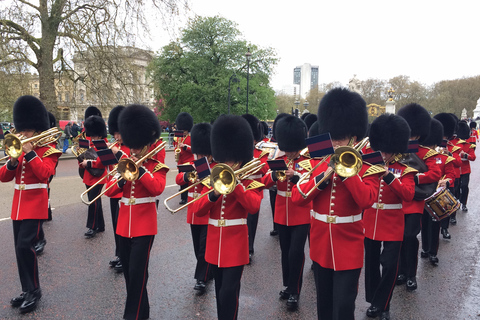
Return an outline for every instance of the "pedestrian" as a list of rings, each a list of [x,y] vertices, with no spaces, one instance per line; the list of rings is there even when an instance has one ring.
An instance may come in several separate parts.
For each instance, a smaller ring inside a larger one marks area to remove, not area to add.
[[[36,146],[31,142],[21,144],[23,152],[18,158],[11,158],[0,169],[0,181],[5,182],[15,180],[15,188],[12,205],[11,217],[13,225],[14,244],[17,263],[22,290],[21,294],[10,301],[12,307],[19,307],[21,314],[33,311],[42,295],[39,279],[38,262],[34,246],[38,240],[42,222],[48,218],[48,193],[47,188],[48,180],[55,172],[55,167],[61,153],[50,145],[42,146]],[[40,100],[32,96],[22,96],[15,103],[13,109],[13,119],[17,132],[26,138],[30,138],[39,133],[49,129],[49,121],[47,111]]]
[[[65,153],[69,146],[69,141],[72,137],[71,131],[72,123],[70,122],[68,122],[66,126],[64,131],[65,135],[63,147],[63,153]]]
[[[109,182],[107,188],[116,185],[106,192],[107,196],[111,197],[118,193],[122,195],[118,218],[116,233],[119,237],[120,256],[127,290],[127,294],[123,319],[147,319],[151,316],[147,290],[149,257],[154,240],[157,233],[157,211],[155,203],[155,197],[161,194],[165,187],[168,167],[152,156],[137,164],[139,175],[135,180],[128,181],[117,176]],[[121,112],[118,119],[119,130],[124,144],[130,148],[131,160],[137,162],[149,152],[156,148],[156,142],[162,132],[158,119],[150,109],[142,105],[129,105]]]

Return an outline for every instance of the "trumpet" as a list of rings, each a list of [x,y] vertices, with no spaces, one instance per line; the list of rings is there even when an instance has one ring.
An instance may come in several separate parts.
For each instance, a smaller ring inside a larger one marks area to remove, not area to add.
[[[278,170],[274,172],[278,181],[283,182],[286,180],[286,170]],[[291,158],[287,164],[287,169],[292,164],[294,160],[292,159]]]
[[[330,157],[330,166],[334,169],[330,173],[325,175],[315,186],[306,193],[303,192],[300,187],[301,182],[311,175],[316,168],[327,160],[329,156],[326,156],[310,171],[302,176],[297,183],[297,188],[304,199],[307,198],[316,188],[326,180],[335,172],[340,176],[345,178],[354,176],[359,172],[363,165],[363,161],[359,151],[365,147],[368,143],[368,136],[358,143],[355,147],[347,146],[338,147]],[[351,145],[353,141],[352,140],[348,143]]]
[[[210,175],[167,198],[164,200],[164,204],[167,210],[174,214],[207,195],[212,192],[215,191],[223,195],[233,192],[236,186],[241,180],[245,179],[261,170],[265,164],[262,164],[260,160],[254,159],[235,171],[228,165],[220,163],[213,167]],[[169,208],[168,201],[169,201],[196,186],[200,184],[209,185],[212,189],[176,209]]]
[[[8,155],[0,159],[0,161],[9,158],[16,158],[20,157],[23,152],[23,145],[27,143],[32,143],[34,147],[38,146],[42,147],[55,142],[60,138],[62,134],[57,127],[54,127],[28,138],[22,135],[17,136],[16,134],[10,133],[5,135],[4,144],[5,153]]]
[[[93,203],[97,200],[102,196],[116,184],[112,184],[91,201],[86,200],[84,197],[98,184],[109,176],[115,176],[118,172],[121,176],[117,181],[124,179],[128,181],[132,181],[138,179],[139,173],[139,166],[146,160],[153,157],[156,154],[165,148],[166,142],[164,141],[149,152],[141,158],[134,162],[132,159],[128,158],[121,159],[115,168],[108,174],[100,179],[93,185],[85,191],[80,195],[81,199],[84,204],[89,205]]]

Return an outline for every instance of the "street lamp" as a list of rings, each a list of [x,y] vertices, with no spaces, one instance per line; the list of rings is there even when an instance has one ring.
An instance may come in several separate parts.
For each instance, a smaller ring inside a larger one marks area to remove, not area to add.
[[[247,64],[247,87],[246,92],[247,90],[246,108],[246,114],[248,114],[248,110],[249,92],[249,66],[250,58],[252,54],[250,53],[250,49],[249,47],[246,54]]]
[[[234,81],[232,82],[236,83],[240,81],[236,78],[236,74],[235,73],[230,77],[229,81],[228,90],[228,114],[230,114],[230,100],[231,94],[230,96],[231,86],[231,82]]]

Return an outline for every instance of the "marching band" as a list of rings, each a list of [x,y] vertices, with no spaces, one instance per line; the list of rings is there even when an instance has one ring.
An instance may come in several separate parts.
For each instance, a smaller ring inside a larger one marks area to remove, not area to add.
[[[252,260],[261,201],[268,192],[273,218],[272,236],[278,235],[281,253],[277,260],[283,272],[278,278],[279,297],[291,312],[302,307],[300,301],[305,263],[305,244],[309,247],[315,284],[317,317],[323,320],[348,320],[354,317],[361,271],[364,267],[365,297],[370,306],[365,312],[368,317],[386,320],[401,317],[389,313],[394,289],[403,284],[409,293],[423,286],[417,278],[418,255],[436,267],[441,259],[439,237],[451,239],[448,226],[456,223],[456,209],[467,211],[471,167],[478,138],[475,122],[458,121],[454,114],[440,113],[432,118],[424,107],[414,103],[401,107],[396,114],[382,114],[369,125],[365,100],[357,93],[343,88],[333,88],[321,99],[317,112],[302,119],[288,114],[277,115],[272,130],[272,138],[268,138],[268,125],[252,115],[221,115],[212,123],[194,123],[193,117],[184,111],[177,116],[174,149],[178,172],[174,179],[180,191],[164,200],[165,208],[172,213],[186,211],[186,221],[190,226],[196,265],[191,267],[195,282],[192,289],[203,295],[210,280],[214,282],[218,319],[238,319],[239,309],[249,307],[240,304],[242,275]],[[151,109],[141,105],[114,107],[108,116],[108,131],[115,139],[114,144],[107,141],[107,126],[99,110],[92,106],[85,111],[85,130],[72,148],[79,162],[79,171],[86,187],[81,199],[88,205],[86,239],[106,230],[101,199],[103,195],[110,198],[111,219],[114,232],[112,269],[124,275],[126,291],[123,319],[149,319],[151,315],[147,287],[151,249],[158,230],[159,212],[158,198],[164,191],[169,168],[165,165],[165,144],[162,140],[160,123]],[[16,181],[11,216],[21,292],[9,302],[23,314],[35,310],[42,295],[40,284],[37,255],[44,251],[45,242],[42,223],[49,218],[49,183],[54,175],[61,152],[55,148],[59,135],[41,101],[31,96],[21,96],[13,106],[13,119],[16,131],[4,139],[7,161],[0,169],[0,182]],[[180,206],[171,209],[170,201],[180,196]]]

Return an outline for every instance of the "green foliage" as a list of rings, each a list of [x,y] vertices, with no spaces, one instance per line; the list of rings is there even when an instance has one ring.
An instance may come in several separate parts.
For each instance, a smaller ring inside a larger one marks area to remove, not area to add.
[[[276,112],[274,92],[269,83],[269,77],[277,60],[274,50],[270,48],[263,49],[253,44],[249,44],[241,38],[241,34],[235,23],[219,16],[213,17],[198,17],[189,21],[187,28],[183,30],[181,39],[177,40],[162,48],[161,52],[153,61],[149,68],[159,99],[163,99],[164,107],[161,111],[161,119],[173,122],[179,112],[189,112],[193,117],[196,123],[204,121],[209,122],[214,120],[221,114],[228,113],[228,90],[230,77],[235,74],[239,82],[231,82],[231,104],[230,109],[233,114],[245,114],[246,106],[247,64],[245,55],[249,47],[252,54],[249,65],[249,112],[261,119],[273,118]]]

